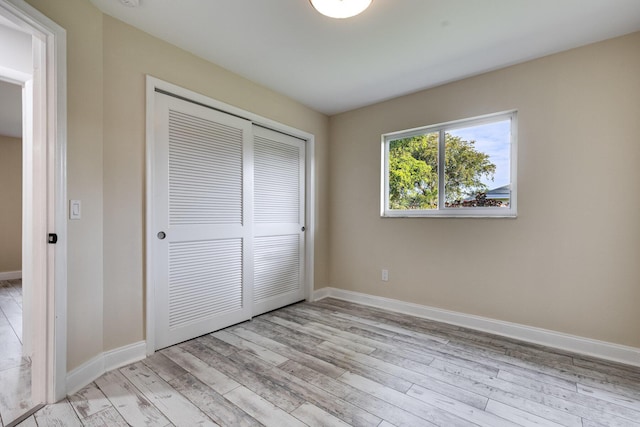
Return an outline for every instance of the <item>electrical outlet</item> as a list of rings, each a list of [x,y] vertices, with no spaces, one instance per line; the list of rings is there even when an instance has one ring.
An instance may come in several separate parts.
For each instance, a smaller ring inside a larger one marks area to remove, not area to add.
[[[381,276],[381,280],[386,282],[387,281],[389,280],[389,271],[387,269],[383,269],[382,272]]]

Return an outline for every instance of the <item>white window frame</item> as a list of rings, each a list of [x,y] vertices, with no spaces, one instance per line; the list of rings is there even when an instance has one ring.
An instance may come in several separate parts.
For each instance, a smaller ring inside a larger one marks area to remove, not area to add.
[[[450,217],[513,218],[517,217],[517,111],[512,110],[422,127],[383,134],[381,138],[381,176],[381,217]],[[510,184],[511,192],[509,208],[482,207],[446,208],[444,201],[445,196],[444,187],[444,156],[439,155],[444,152],[445,132],[456,129],[486,124],[507,119],[511,121],[510,174]],[[389,142],[396,140],[435,132],[439,132],[438,161],[438,209],[411,210],[389,209]]]

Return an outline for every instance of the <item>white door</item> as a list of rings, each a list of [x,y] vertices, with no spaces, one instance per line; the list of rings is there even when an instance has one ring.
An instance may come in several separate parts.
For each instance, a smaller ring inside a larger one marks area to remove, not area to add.
[[[305,141],[277,132],[254,126],[254,243],[253,316],[257,315],[304,299],[304,270],[305,178]]]
[[[154,163],[152,229],[156,235],[152,251],[154,269],[152,281],[155,294],[156,332],[155,349],[163,348],[249,319],[252,313],[251,296],[253,273],[252,239],[252,192],[246,190],[252,188],[252,123],[246,120],[156,92]]]

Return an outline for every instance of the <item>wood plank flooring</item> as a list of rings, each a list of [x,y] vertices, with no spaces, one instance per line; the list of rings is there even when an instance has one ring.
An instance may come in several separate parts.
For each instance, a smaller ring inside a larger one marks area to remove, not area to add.
[[[7,424],[21,416],[33,407],[31,400],[31,362],[29,358],[23,356],[22,333],[22,282],[20,278],[13,280],[0,280],[0,425]]]
[[[198,426],[397,426],[562,426],[573,427],[640,426],[640,368],[604,361],[391,312],[332,299],[312,303],[300,303],[258,317],[250,321],[160,351],[145,360],[108,373],[69,398],[44,408],[24,422],[22,426]]]

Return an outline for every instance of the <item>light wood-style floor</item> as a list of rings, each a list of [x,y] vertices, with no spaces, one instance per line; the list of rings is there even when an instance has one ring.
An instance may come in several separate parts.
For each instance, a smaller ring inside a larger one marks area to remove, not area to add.
[[[144,361],[107,373],[78,393],[57,404],[46,407],[24,422],[22,426],[123,426],[127,425],[178,426],[212,425],[239,426],[433,426],[568,426],[573,427],[640,426],[640,369],[572,354],[408,316],[331,299],[313,303],[301,303],[258,317],[251,321],[162,350]]]
[[[13,280],[0,280],[0,426],[16,419],[31,408],[31,362],[29,358],[23,356],[22,333],[22,282],[20,278]]]

